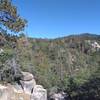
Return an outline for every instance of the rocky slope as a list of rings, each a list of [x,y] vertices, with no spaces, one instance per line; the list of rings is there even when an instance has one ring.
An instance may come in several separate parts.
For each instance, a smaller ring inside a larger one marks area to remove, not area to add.
[[[33,75],[27,72],[22,72],[23,76],[24,76],[22,80],[19,81],[21,81],[20,84],[17,84],[17,83],[14,85],[9,84],[5,85],[0,85],[0,100],[47,100],[47,93],[46,89],[42,88],[44,87],[40,85],[37,85],[33,76]]]

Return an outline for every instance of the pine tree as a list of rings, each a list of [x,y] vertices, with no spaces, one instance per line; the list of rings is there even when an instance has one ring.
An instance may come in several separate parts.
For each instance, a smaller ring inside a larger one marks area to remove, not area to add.
[[[12,3],[11,0],[0,0],[0,28],[2,24],[3,27],[5,27],[10,30],[14,32],[19,32],[23,30],[25,26],[27,21],[19,16],[17,9]]]

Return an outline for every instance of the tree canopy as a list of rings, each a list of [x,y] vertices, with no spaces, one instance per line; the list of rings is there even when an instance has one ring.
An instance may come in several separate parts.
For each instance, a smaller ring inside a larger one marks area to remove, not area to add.
[[[13,5],[11,1],[12,0],[0,0],[0,24],[6,27],[10,30],[14,32],[19,32],[23,30],[27,22],[25,19],[21,18],[21,16],[19,16],[16,6]]]

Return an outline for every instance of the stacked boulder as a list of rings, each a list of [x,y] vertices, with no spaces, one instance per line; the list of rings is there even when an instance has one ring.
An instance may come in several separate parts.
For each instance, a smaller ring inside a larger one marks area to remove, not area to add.
[[[9,85],[4,86],[0,85],[0,100],[47,100],[47,93],[46,89],[44,89],[41,85],[37,85],[33,75],[31,73],[27,72],[22,72],[23,76],[23,77],[20,81],[20,85],[16,83],[15,85],[7,84]]]

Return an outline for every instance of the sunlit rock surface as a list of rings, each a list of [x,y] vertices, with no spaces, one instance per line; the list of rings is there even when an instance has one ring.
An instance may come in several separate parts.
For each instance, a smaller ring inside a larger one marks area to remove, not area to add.
[[[33,89],[36,84],[36,82],[33,75],[31,73],[27,72],[22,72],[23,76],[22,80],[20,80],[20,82],[24,91],[26,91],[28,93],[32,93]]]
[[[20,84],[22,85],[20,85],[16,83],[15,85],[7,84],[6,86],[2,85],[0,85],[0,100],[47,100],[47,93],[46,89],[45,89],[40,85],[36,85],[35,79],[34,79],[33,75],[27,72],[24,73],[23,71],[23,79],[19,81],[23,82]]]
[[[63,92],[58,92],[60,93],[55,93],[51,95],[50,100],[70,100],[70,99],[67,94]]]
[[[47,91],[40,85],[35,85],[34,90],[33,88],[32,98],[35,98],[31,100],[47,100]]]

